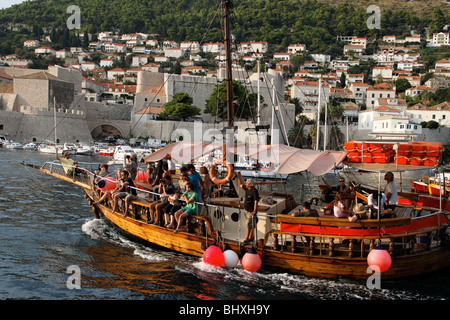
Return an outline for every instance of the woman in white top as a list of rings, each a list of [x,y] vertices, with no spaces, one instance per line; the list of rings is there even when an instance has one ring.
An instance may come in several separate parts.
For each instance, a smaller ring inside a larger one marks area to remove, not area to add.
[[[345,209],[343,202],[344,202],[344,197],[342,192],[338,192],[335,197],[333,210],[334,212],[334,216],[335,216],[339,218],[344,218],[350,215],[351,213],[351,211]]]

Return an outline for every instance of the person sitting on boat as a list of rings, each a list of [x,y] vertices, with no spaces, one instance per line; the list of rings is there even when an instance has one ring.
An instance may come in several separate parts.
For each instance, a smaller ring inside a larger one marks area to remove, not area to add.
[[[169,196],[169,203],[165,206],[164,211],[165,211],[164,216],[164,226],[167,227],[170,225],[173,226],[174,224],[174,216],[175,212],[176,212],[182,208],[182,203],[181,205],[180,197],[187,189],[186,185],[189,181],[189,176],[187,172],[183,172],[180,176],[179,187],[172,196]]]
[[[245,191],[244,204],[244,213],[247,219],[247,225],[246,236],[243,243],[247,243],[254,240],[254,229],[256,227],[258,220],[257,213],[259,197],[259,193],[255,186],[254,179],[250,178],[246,180],[245,186],[242,182],[239,186]]]
[[[204,185],[203,180],[201,176],[196,170],[194,165],[190,163],[187,167],[187,169],[189,174],[190,182],[192,182],[194,186],[194,190],[197,194],[198,200],[196,201],[201,202],[203,201],[202,193],[202,190],[204,190]]]
[[[123,169],[128,171],[129,173],[130,178],[133,180],[135,180],[138,168],[137,159],[137,158],[136,154],[130,154],[132,155],[127,155],[125,156],[123,162]]]
[[[170,182],[173,183],[172,173],[169,171],[169,167],[167,162],[164,162],[162,166],[163,170],[163,174],[162,176],[164,181],[165,177],[169,177],[170,178]]]
[[[147,222],[155,225],[159,225],[161,220],[162,212],[169,202],[169,196],[174,194],[176,190],[174,186],[171,181],[171,179],[168,175],[164,177],[164,182],[161,183],[159,187],[160,199],[161,200],[155,201],[151,204],[149,209],[150,219],[151,220]]]
[[[63,167],[65,174],[70,177],[73,176],[74,170],[73,166],[74,162],[74,160],[70,158],[70,153],[66,152],[63,154],[63,158],[60,158],[58,155],[58,149],[56,149],[56,159],[60,161]]]
[[[333,205],[333,210],[334,216],[340,218],[344,218],[350,215],[351,213],[351,211],[347,210],[346,209],[344,205],[344,196],[343,192],[337,192]]]
[[[345,183],[345,178],[341,177],[339,179],[339,185],[337,186],[332,187],[333,192],[334,191],[341,192],[345,192],[348,188],[346,184]]]
[[[177,223],[177,227],[174,233],[179,233],[177,232],[183,231],[183,225],[185,217],[191,216],[197,214],[197,194],[194,190],[194,184],[191,182],[187,182],[187,190],[180,198],[181,200],[186,201],[186,205],[176,212],[174,216]],[[173,228],[173,225],[169,225],[168,228]]]
[[[387,182],[384,189],[384,194],[386,195],[388,208],[392,210],[395,210],[395,208],[398,203],[398,197],[397,188],[394,181],[394,174],[391,172],[387,172],[384,177],[384,178]]]
[[[118,192],[113,194],[113,198],[114,204],[113,203],[112,215],[116,212],[118,204],[119,199],[124,199],[124,205],[125,207],[123,217],[126,217],[128,213],[128,208],[130,201],[131,201],[137,198],[137,192],[134,185],[133,181],[129,176],[128,171],[124,170],[121,173],[120,181],[119,182],[120,186]]]
[[[87,177],[89,173],[88,172],[86,168],[79,167],[79,165],[78,161],[74,161],[73,164],[74,168],[74,173],[76,176],[81,175]]]
[[[387,198],[385,194],[383,193],[379,194],[378,190],[375,190],[367,197],[369,216],[370,219],[378,218],[377,214],[380,207],[381,214],[381,218],[386,218],[391,217],[392,213],[391,208],[390,210],[387,206]],[[378,199],[380,196],[380,200],[381,206],[378,206]]]
[[[168,169],[170,173],[175,174],[176,172],[176,167],[175,163],[172,159],[170,154],[166,157],[167,159]]]
[[[123,169],[117,169],[116,174],[117,178],[115,179],[116,181],[116,186],[114,190],[106,190],[99,200],[95,201],[93,204],[97,205],[103,202],[108,196],[112,196],[118,192],[119,192],[120,188],[120,181]],[[104,175],[106,176],[110,175],[108,174],[109,175]]]
[[[205,198],[209,198],[211,195],[212,190],[211,190],[213,186],[211,179],[210,180],[208,169],[204,166],[203,165],[200,169],[200,174],[203,180],[204,184],[204,196]]]
[[[306,201],[307,202],[304,202],[302,207],[302,211],[300,211],[300,210],[293,213],[291,215],[295,217],[319,217],[319,214],[317,210],[315,209],[311,209],[311,205],[310,202]]]
[[[362,219],[366,219],[368,218],[367,214],[366,207],[365,205],[361,203],[357,203],[353,208],[352,213],[348,218],[350,222],[354,222],[354,221]]]
[[[94,185],[95,190],[99,190],[97,183],[98,185],[98,183],[101,179],[110,175],[109,169],[109,165],[105,163],[104,163],[99,166],[100,170],[94,170],[94,174],[96,174],[92,177],[92,181]],[[94,179],[95,177],[95,181]]]
[[[160,159],[157,163],[154,173],[155,173],[154,178],[152,185],[153,190],[154,194],[153,197],[153,201],[155,201],[159,200],[159,196],[157,194],[159,189],[159,185],[163,180],[163,172],[164,174],[163,165],[163,161],[161,160]]]
[[[104,163],[99,166],[100,170],[95,170],[94,173],[100,177],[105,177],[109,175],[109,165],[105,163]]]

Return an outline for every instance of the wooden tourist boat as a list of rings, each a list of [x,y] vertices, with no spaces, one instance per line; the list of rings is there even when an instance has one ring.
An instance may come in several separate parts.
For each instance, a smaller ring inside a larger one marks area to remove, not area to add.
[[[112,214],[111,199],[107,198],[103,203],[95,204],[102,194],[94,183],[98,177],[89,170],[85,171],[86,175],[66,176],[59,162],[46,163],[38,169],[42,172],[76,185],[83,188],[96,218],[103,218],[125,232],[151,244],[201,258],[214,242],[222,249],[229,248],[243,258],[253,248],[260,258],[262,269],[317,277],[332,278],[342,277],[367,280],[373,273],[368,267],[368,256],[376,245],[383,245],[390,255],[392,262],[390,269],[382,273],[383,279],[392,279],[418,275],[439,270],[450,266],[450,253],[447,236],[449,221],[446,213],[432,208],[399,208],[395,218],[350,221],[325,214],[323,208],[317,207],[320,217],[294,217],[290,214],[302,208],[291,194],[261,190],[257,209],[258,221],[254,232],[255,237],[252,243],[244,243],[247,222],[243,210],[245,192],[240,186],[244,178],[237,172],[233,175],[233,167],[226,156],[232,153],[240,153],[239,149],[225,145],[222,164],[227,166],[226,178],[212,176],[213,182],[223,187],[223,183],[232,183],[237,193],[237,197],[223,197],[207,198],[201,205],[201,210],[187,220],[185,231],[175,232],[171,229],[146,222],[146,215],[152,202],[145,196],[151,194],[144,183],[138,183],[138,198],[130,203],[129,216],[123,217],[122,208]],[[305,171],[317,176],[321,176],[336,167],[347,157],[346,153],[331,151],[321,152],[282,145],[248,146],[245,154],[258,159],[261,153],[276,157],[267,161],[276,163],[276,174],[290,174]],[[216,147],[197,141],[184,141],[169,145],[149,155],[145,160],[151,162],[166,158],[169,153],[175,162],[186,163],[210,153]],[[229,9],[231,1],[221,1],[225,13],[224,21],[227,74],[227,103],[228,127],[233,128],[233,96],[231,90],[231,66]],[[211,165],[210,174],[215,171]],[[226,141],[234,141],[232,137]]]
[[[319,208],[320,217],[294,217],[289,214],[301,208],[290,194],[265,191],[260,191],[261,198],[258,208],[257,241],[250,244],[243,243],[246,226],[246,220],[243,213],[242,190],[238,187],[241,177],[238,173],[234,181],[239,197],[234,198],[224,197],[212,198],[203,204],[203,210],[188,220],[186,232],[174,233],[172,229],[146,223],[146,214],[151,202],[145,198],[146,193],[145,189],[139,189],[139,196],[130,206],[130,216],[123,217],[122,211],[111,213],[111,199],[100,205],[93,204],[101,195],[93,183],[95,175],[66,177],[58,161],[45,164],[38,170],[81,187],[85,190],[85,197],[91,205],[95,218],[104,218],[123,231],[151,244],[186,254],[201,257],[209,246],[216,242],[221,248],[227,247],[241,256],[253,246],[261,258],[263,270],[268,270],[328,278],[345,277],[357,279],[366,279],[372,274],[368,271],[367,256],[377,243],[382,243],[392,256],[392,267],[381,275],[384,279],[407,277],[434,271],[450,266],[450,251],[448,246],[447,231],[449,224],[447,213],[436,209],[417,206],[404,206],[398,209],[397,218],[359,220],[352,222],[325,214],[323,209]],[[170,145],[167,150],[162,149],[151,157],[163,157],[166,152],[172,152]],[[146,185],[138,183],[141,188]],[[313,167],[318,162],[312,162]]]

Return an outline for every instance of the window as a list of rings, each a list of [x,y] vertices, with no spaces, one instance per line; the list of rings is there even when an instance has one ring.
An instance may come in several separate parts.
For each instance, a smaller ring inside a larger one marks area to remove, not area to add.
[[[444,115],[443,114],[442,119],[446,119],[446,115]]]
[[[435,119],[436,117],[436,115],[432,115],[432,119]]]

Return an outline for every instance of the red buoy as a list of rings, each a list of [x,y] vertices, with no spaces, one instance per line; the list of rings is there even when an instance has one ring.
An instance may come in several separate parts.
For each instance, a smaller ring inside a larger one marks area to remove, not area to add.
[[[114,178],[110,177],[100,179],[98,184],[101,190],[103,191],[110,190],[114,190],[116,187],[116,181]]]
[[[204,253],[203,258],[204,263],[215,266],[221,267],[224,265],[225,259],[224,261],[224,256],[222,251],[216,244],[212,244]]]
[[[136,175],[135,181],[140,182],[148,184],[148,176],[147,172],[142,171],[138,171]]]
[[[254,248],[251,248],[242,258],[241,263],[244,269],[250,272],[257,272],[260,268],[262,264],[261,258],[260,257],[257,253]]]
[[[375,271],[383,272],[387,271],[390,267],[392,263],[392,260],[390,255],[388,251],[387,251],[380,245],[378,245],[378,246],[371,250],[367,257],[367,261],[370,268]]]

